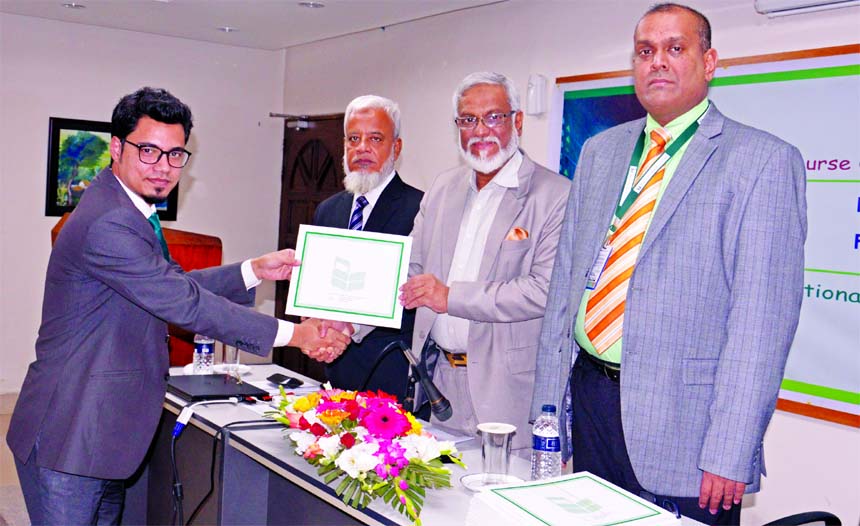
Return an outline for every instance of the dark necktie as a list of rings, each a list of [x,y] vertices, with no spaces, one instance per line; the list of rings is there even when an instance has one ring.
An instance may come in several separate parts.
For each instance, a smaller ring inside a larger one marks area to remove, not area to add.
[[[368,203],[367,199],[363,196],[359,196],[356,201],[354,210],[351,217],[348,229],[353,230],[363,230],[363,214],[362,210]]]
[[[168,248],[157,213],[158,212],[153,212],[148,218],[149,223],[150,223],[161,246],[163,254],[166,260],[170,262],[170,257]]]

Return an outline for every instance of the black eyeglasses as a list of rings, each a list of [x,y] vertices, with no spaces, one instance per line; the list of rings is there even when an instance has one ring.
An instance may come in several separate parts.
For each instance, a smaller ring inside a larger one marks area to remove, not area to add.
[[[186,165],[192,153],[182,148],[175,148],[166,152],[154,145],[140,144],[136,144],[127,140],[123,140],[123,142],[138,148],[139,160],[146,164],[157,164],[163,155],[167,155],[167,161],[170,166],[176,168],[181,168]]]
[[[453,120],[460,129],[475,129],[480,121],[488,128],[495,128],[500,126],[506,122],[517,111],[511,111],[509,112],[494,112],[488,113],[481,117],[470,115],[458,116]]]

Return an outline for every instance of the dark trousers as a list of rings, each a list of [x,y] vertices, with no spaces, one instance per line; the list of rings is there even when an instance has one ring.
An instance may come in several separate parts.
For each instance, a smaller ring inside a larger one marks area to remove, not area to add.
[[[118,525],[121,518],[125,494],[124,481],[118,480],[107,480],[64,473],[37,466],[38,440],[25,463],[15,458],[16,468],[32,526],[51,525],[63,526],[84,525]]]
[[[647,491],[639,484],[629,459],[622,428],[620,405],[620,383],[609,378],[594,364],[583,356],[582,350],[574,365],[570,380],[573,406],[572,429],[573,467],[575,471],[587,471],[671,511],[678,511],[685,516],[709,525],[739,525],[741,505],[735,505],[727,511],[721,508],[716,515],[711,515],[709,511],[700,509],[698,505],[698,497],[680,497],[655,495]]]

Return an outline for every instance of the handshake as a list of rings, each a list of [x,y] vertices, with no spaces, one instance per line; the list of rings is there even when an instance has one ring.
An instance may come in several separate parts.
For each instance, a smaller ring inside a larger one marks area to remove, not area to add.
[[[302,353],[317,361],[330,363],[341,355],[351,341],[350,337],[354,331],[353,327],[350,323],[310,318],[304,320],[299,324],[294,325],[294,331],[293,336],[289,343],[290,346],[299,347]]]
[[[286,345],[299,348],[302,352],[314,360],[327,363],[331,362],[341,355],[350,342],[350,337],[354,331],[353,325],[349,323],[309,318],[304,320],[299,324],[294,325],[293,336]],[[290,280],[293,269],[301,264],[295,257],[294,249],[283,249],[250,260],[250,265],[255,277],[260,280]]]

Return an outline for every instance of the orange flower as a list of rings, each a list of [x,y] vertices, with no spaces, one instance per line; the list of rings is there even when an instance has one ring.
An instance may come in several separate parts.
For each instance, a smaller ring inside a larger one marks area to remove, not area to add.
[[[343,420],[349,416],[348,412],[341,410],[326,410],[316,416],[331,428],[331,427],[339,425]]]

